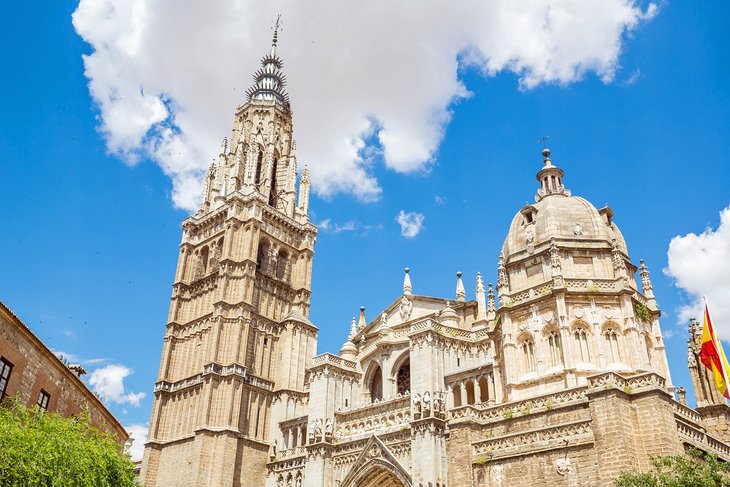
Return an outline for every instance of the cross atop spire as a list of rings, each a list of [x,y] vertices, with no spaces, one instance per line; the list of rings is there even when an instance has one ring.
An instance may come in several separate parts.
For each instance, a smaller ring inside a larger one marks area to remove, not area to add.
[[[272,42],[271,55],[276,57],[276,49],[278,42],[278,32],[281,27],[281,14],[278,14],[275,23],[273,27],[273,33]]]

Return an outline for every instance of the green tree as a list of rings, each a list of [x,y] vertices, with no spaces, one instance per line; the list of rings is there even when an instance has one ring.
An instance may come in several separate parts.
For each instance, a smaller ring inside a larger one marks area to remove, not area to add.
[[[730,486],[730,464],[718,460],[714,454],[706,454],[696,449],[691,449],[681,455],[660,457],[651,459],[655,470],[647,473],[622,473],[615,482],[615,487],[721,487]]]
[[[133,465],[114,437],[91,426],[88,414],[75,418],[65,418],[55,413],[26,408],[20,401],[7,400],[0,407],[0,485],[6,487],[134,487]]]

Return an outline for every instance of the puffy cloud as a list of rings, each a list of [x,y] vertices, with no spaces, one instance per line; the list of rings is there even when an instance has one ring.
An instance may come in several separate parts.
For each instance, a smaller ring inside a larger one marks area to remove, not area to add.
[[[132,424],[124,427],[125,429],[130,436],[134,441],[130,449],[130,455],[132,460],[137,460],[142,458],[144,450],[144,446],[147,441],[148,431],[148,426],[141,424]]]
[[[678,316],[681,322],[686,323],[692,316],[701,321],[704,307],[702,296],[707,296],[714,325],[723,339],[730,339],[730,267],[730,205],[720,212],[720,223],[716,229],[708,228],[699,235],[692,233],[682,236],[676,236],[671,240],[668,251],[668,266],[663,271],[674,280],[676,286],[686,292],[691,302],[678,308]]]
[[[129,404],[135,407],[139,406],[141,401],[145,396],[145,392],[139,392],[135,393],[126,391],[124,383],[124,379],[132,373],[132,369],[120,364],[111,364],[92,371],[89,378],[89,383],[97,394],[105,401],[121,404]]]
[[[93,50],[83,58],[90,92],[99,109],[100,127],[110,152],[133,164],[145,157],[154,160],[173,181],[173,203],[185,209],[195,209],[201,191],[203,175],[223,136],[230,132],[234,107],[244,102],[244,93],[261,56],[268,50],[271,21],[281,11],[285,21],[279,51],[284,59],[293,105],[300,161],[309,163],[315,189],[321,197],[346,192],[366,201],[378,198],[382,190],[372,172],[373,143],[387,168],[404,173],[428,171],[451,116],[450,105],[469,93],[458,77],[458,66],[471,66],[489,77],[506,70],[518,74],[521,88],[528,89],[542,83],[570,84],[593,72],[606,82],[614,80],[625,36],[658,11],[654,3],[643,9],[638,0],[591,0],[463,1],[429,0],[424,2],[375,0],[367,2],[319,0],[313,2],[240,0],[210,4],[193,0],[81,0],[73,16],[73,26]]]
[[[401,236],[407,238],[414,238],[420,233],[423,228],[423,223],[425,219],[425,215],[415,212],[406,212],[402,209],[395,219],[401,228]]]

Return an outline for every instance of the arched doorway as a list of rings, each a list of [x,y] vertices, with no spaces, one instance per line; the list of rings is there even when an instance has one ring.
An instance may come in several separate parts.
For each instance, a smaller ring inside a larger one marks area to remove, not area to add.
[[[363,478],[358,482],[357,487],[405,487],[405,484],[399,480],[395,474],[385,469],[379,468],[370,471],[365,478]]]

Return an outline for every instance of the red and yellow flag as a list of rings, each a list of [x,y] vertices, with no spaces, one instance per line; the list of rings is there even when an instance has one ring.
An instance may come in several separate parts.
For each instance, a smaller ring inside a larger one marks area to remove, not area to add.
[[[728,381],[728,371],[730,368],[719,338],[716,334],[711,320],[707,303],[705,305],[704,318],[701,349],[700,354],[700,360],[703,365],[712,371],[715,383],[718,389],[725,398],[730,399],[730,385]]]

